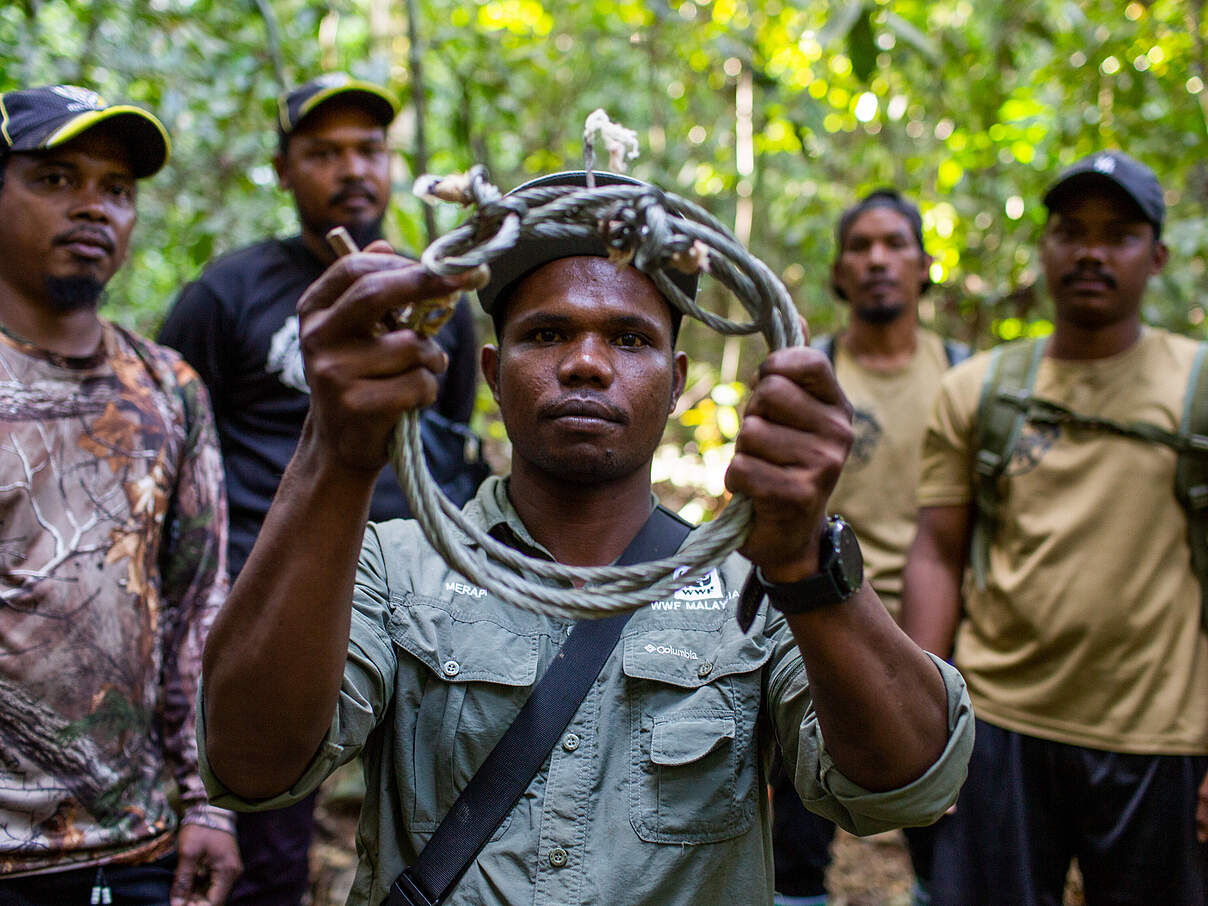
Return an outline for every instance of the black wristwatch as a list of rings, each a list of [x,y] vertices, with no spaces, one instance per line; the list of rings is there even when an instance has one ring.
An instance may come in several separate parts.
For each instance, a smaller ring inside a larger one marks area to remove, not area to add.
[[[755,574],[771,604],[786,614],[802,613],[844,602],[852,596],[863,582],[863,558],[855,532],[848,523],[838,516],[833,516],[828,519],[820,540],[819,572],[800,580],[789,583],[768,582],[758,569]]]
[[[737,616],[740,627],[747,633],[753,623],[762,599],[766,595],[771,605],[786,614],[798,614],[841,603],[849,599],[863,583],[863,557],[854,531],[848,523],[839,516],[832,516],[827,520],[820,541],[819,572],[795,582],[781,583],[767,581],[758,567],[752,568],[740,595]]]

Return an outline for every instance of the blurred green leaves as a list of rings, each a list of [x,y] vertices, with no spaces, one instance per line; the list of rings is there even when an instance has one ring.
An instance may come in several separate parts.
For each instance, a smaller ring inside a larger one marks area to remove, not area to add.
[[[1101,147],[1120,147],[1154,167],[1167,190],[1170,263],[1147,297],[1146,316],[1174,329],[1202,335],[1205,317],[1202,287],[1208,258],[1208,27],[1204,0],[1018,0],[625,0],[568,4],[534,0],[25,0],[0,6],[0,87],[69,80],[153,108],[172,132],[175,155],[165,172],[141,187],[140,222],[131,261],[110,286],[108,314],[150,332],[178,290],[212,256],[269,233],[293,230],[293,209],[272,174],[274,100],[281,88],[332,68],[387,82],[404,98],[423,90],[428,168],[446,173],[484,162],[501,188],[511,187],[539,172],[580,165],[582,121],[597,106],[638,133],[643,147],[635,174],[699,200],[726,223],[741,219],[740,199],[751,199],[750,246],[783,279],[816,333],[842,325],[844,314],[828,287],[834,222],[843,208],[874,187],[892,185],[920,203],[938,286],[924,298],[924,320],[977,346],[1048,327],[1048,308],[1034,249],[1045,214],[1039,199],[1060,168]],[[388,223],[391,237],[414,253],[428,242],[419,202],[406,192],[415,174],[416,122],[407,109],[392,130],[398,192]],[[738,409],[705,391],[686,410],[676,438],[701,457],[726,447]],[[707,329],[688,329],[681,342],[698,362],[694,372],[702,388],[718,382],[724,343]],[[407,8],[413,5],[424,80],[410,85]],[[762,354],[759,341],[747,341],[733,372],[742,380]],[[731,302],[706,281],[702,300],[720,311]],[[434,213],[439,231],[458,223],[461,212],[444,207]],[[738,95],[743,84],[751,97],[749,120],[740,130]]]

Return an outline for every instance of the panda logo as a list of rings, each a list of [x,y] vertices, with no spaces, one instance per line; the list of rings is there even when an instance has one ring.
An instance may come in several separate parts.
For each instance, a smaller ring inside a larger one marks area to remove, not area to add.
[[[1028,421],[1021,432],[1007,469],[1007,474],[1014,476],[1025,474],[1035,469],[1046,454],[1056,443],[1060,430],[1059,425],[1049,424],[1034,424]]]
[[[849,470],[857,470],[866,466],[871,460],[882,436],[883,431],[873,412],[867,409],[856,408],[852,420],[853,440],[845,468]]]

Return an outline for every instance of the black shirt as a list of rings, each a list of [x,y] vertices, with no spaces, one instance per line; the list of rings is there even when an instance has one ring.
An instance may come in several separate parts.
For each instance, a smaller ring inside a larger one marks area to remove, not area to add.
[[[230,572],[236,576],[246,560],[286,467],[296,448],[309,406],[298,339],[296,304],[305,290],[324,270],[324,264],[308,250],[299,235],[285,240],[270,239],[217,258],[197,280],[185,286],[160,331],[159,341],[180,351],[209,387],[225,466],[230,513]],[[432,409],[450,421],[467,423],[473,407],[477,369],[477,352],[472,313],[464,296],[437,338],[451,359]],[[391,469],[387,468],[377,481],[370,517],[376,521],[410,515],[406,499]]]

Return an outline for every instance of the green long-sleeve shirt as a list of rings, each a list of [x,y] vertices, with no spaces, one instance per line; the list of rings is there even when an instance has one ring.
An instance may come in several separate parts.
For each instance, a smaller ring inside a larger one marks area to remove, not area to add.
[[[766,769],[777,740],[805,804],[856,834],[933,821],[955,800],[972,744],[974,721],[962,678],[954,669],[936,659],[947,689],[950,738],[942,756],[922,778],[898,790],[871,794],[841,775],[823,746],[800,654],[783,617],[764,608],[748,636],[737,627],[733,608],[750,564],[733,555],[721,567],[683,590],[634,614],[610,658],[550,757],[447,900],[448,905],[548,906],[638,904],[696,906],[771,903],[773,878]],[[339,705],[326,739],[295,788],[270,800],[246,802],[228,792],[203,763],[204,775],[215,803],[239,810],[280,807],[308,794],[336,767],[361,754],[368,786],[356,840],[361,864],[348,903],[379,906],[396,875],[411,862],[513,718],[574,625],[504,604],[449,569],[410,520],[369,526],[356,579],[349,653]],[[544,556],[508,502],[505,481],[489,479],[467,509],[468,516],[520,549]]]

